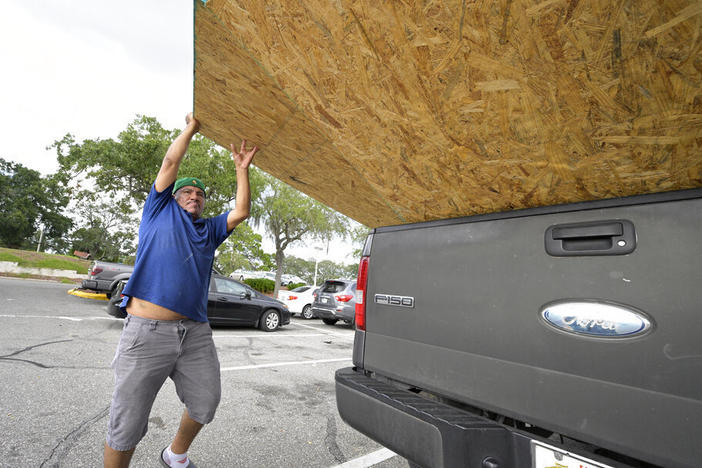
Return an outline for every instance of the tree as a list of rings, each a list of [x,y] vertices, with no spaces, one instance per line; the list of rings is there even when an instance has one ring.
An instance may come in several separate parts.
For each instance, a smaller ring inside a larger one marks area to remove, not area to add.
[[[306,260],[293,256],[286,256],[284,260],[284,271],[288,274],[295,275],[303,279],[310,284],[313,282],[315,266],[315,260]]]
[[[265,226],[273,239],[275,247],[276,277],[274,295],[278,293],[285,257],[284,253],[287,248],[296,242],[309,238],[328,239],[335,235],[345,235],[347,231],[347,218],[322,204],[305,195],[279,180],[269,176],[265,176],[266,188],[261,194],[259,202],[252,207],[252,217],[254,221]]]
[[[135,243],[129,227],[134,227],[137,223],[136,219],[121,205],[124,200],[115,202],[102,200],[99,193],[84,191],[77,196],[75,210],[80,213],[78,221],[79,227],[71,234],[73,249],[90,252],[93,258],[116,262],[125,262],[128,256],[136,251]]]
[[[165,130],[154,117],[138,116],[116,139],[88,139],[79,144],[70,133],[54,143],[59,167],[57,178],[67,187],[71,187],[75,193],[79,193],[82,200],[87,200],[92,196],[96,206],[112,205],[110,212],[117,211],[122,217],[121,224],[99,225],[93,220],[87,219],[85,204],[75,206],[77,222],[82,230],[74,236],[77,241],[86,241],[101,230],[109,234],[103,241],[120,241],[122,247],[113,245],[121,250],[126,244],[114,236],[118,231],[135,241],[137,234],[138,216],[158,172],[167,149],[181,130]],[[236,192],[236,170],[229,151],[218,148],[215,143],[197,134],[191,141],[187,155],[180,167],[179,176],[191,175],[202,179],[207,187],[207,200],[202,216],[213,216],[226,211],[234,200]],[[264,184],[263,174],[253,167],[250,173],[252,201],[256,200]],[[104,243],[99,248],[111,252]],[[127,255],[129,251],[120,250],[119,255]]]
[[[68,202],[65,190],[60,187],[56,179],[52,177],[42,177],[39,172],[27,168],[20,164],[10,162],[0,158],[0,196],[2,200],[0,207],[0,217],[4,220],[0,224],[0,245],[12,248],[24,248],[33,247],[35,235],[42,228],[45,246],[62,252],[66,244],[64,237],[71,227],[71,220],[62,213]]]
[[[139,206],[143,205],[159,170],[164,156],[170,144],[181,131],[177,129],[167,131],[152,117],[139,116],[120,133],[117,140],[86,140],[78,145],[70,133],[52,145],[57,151],[59,166],[58,174],[65,183],[81,178],[90,180],[99,191],[111,195],[120,194]],[[195,176],[204,181],[207,187],[207,202],[202,216],[211,216],[223,212],[235,198],[236,184],[236,171],[230,152],[217,147],[214,142],[198,134],[192,139],[186,156],[179,169],[179,176]],[[250,171],[252,201],[257,198],[264,182],[260,171]]]
[[[273,268],[273,260],[270,254],[265,253],[261,246],[262,236],[254,232],[250,225],[246,221],[237,226],[228,239],[222,245],[218,250],[218,254],[215,260],[217,269],[226,274],[234,271],[238,269],[253,270],[268,270]]]
[[[324,281],[330,279],[352,279],[356,278],[358,270],[358,265],[349,264],[349,265],[338,264],[329,260],[324,260],[319,262],[318,267],[318,283],[320,284]]]

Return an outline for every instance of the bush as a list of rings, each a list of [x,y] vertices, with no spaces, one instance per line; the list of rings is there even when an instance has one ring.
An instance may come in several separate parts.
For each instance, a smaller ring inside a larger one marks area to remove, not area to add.
[[[273,292],[275,287],[275,283],[273,280],[262,278],[252,278],[246,279],[243,282],[250,286],[254,289],[262,293],[269,293]]]
[[[294,283],[289,285],[286,287],[290,290],[292,290],[301,286],[305,286],[307,284],[305,283]]]

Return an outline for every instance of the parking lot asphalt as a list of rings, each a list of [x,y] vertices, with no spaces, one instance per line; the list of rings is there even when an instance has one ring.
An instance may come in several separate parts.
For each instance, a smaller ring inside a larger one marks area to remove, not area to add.
[[[337,414],[334,391],[334,371],[350,365],[354,331],[346,325],[326,326],[318,320],[305,320],[295,317],[289,325],[271,334],[250,328],[214,328],[214,336],[222,371],[222,400],[214,421],[205,427],[190,449],[191,459],[201,467],[407,467],[406,461],[346,425]],[[102,454],[113,381],[110,365],[122,326],[122,320],[110,318],[105,312],[105,302],[66,294],[72,286],[54,282],[0,278],[0,463],[0,467],[94,467],[102,465]],[[170,379],[158,395],[150,416],[149,431],[136,450],[131,467],[156,467],[159,451],[169,443],[177,427],[183,409]]]

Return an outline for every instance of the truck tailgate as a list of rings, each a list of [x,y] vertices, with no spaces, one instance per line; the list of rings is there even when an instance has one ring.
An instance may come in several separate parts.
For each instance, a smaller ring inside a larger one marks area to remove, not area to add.
[[[364,368],[417,387],[638,458],[666,465],[691,466],[702,459],[702,444],[689,434],[698,434],[702,416],[702,222],[702,190],[680,192],[509,213],[375,229],[368,278],[365,347],[357,356]],[[553,303],[585,307],[580,312],[548,315],[545,311]],[[623,332],[630,318],[640,320],[641,328]],[[413,298],[393,304],[388,297]],[[607,314],[614,310],[625,310],[624,317]],[[555,244],[556,251],[546,252],[546,243]]]

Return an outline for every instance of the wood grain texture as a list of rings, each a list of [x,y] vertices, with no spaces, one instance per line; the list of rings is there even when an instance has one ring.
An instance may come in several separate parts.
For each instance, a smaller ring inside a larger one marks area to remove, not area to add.
[[[255,162],[259,167],[322,202],[368,226],[372,227],[702,186],[702,36],[702,2],[686,0],[587,0],[500,0],[268,0],[195,0],[195,114],[201,123],[201,132],[225,147],[243,137],[263,148]]]

